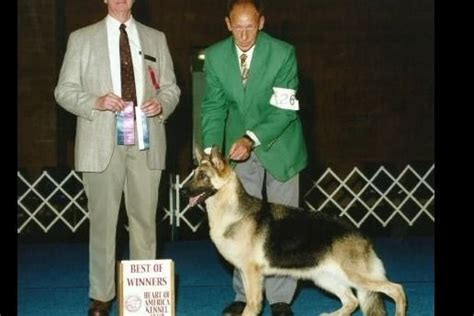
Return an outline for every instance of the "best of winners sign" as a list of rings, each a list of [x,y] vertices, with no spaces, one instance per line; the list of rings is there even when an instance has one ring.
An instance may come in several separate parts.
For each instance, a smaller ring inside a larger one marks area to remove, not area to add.
[[[174,276],[174,261],[167,259],[163,260],[122,260],[119,266],[119,316],[175,316],[175,299]]]

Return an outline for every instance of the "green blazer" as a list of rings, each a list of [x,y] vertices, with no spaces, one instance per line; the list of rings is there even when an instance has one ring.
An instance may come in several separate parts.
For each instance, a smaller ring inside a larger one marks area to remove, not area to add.
[[[204,148],[216,145],[220,147],[224,146],[224,151],[227,155],[232,144],[248,130],[252,131],[258,138],[262,144],[254,148],[254,152],[264,166],[277,180],[285,182],[307,166],[307,152],[302,130],[301,122],[297,111],[278,108],[270,104],[270,99],[273,93],[273,87],[287,88],[297,90],[298,85],[297,66],[294,47],[261,31],[258,36],[249,70],[249,75],[245,88],[242,83],[235,44],[232,37],[226,39],[213,45],[206,50],[204,70],[205,71],[206,85],[202,106],[202,114],[201,121],[203,144]]]

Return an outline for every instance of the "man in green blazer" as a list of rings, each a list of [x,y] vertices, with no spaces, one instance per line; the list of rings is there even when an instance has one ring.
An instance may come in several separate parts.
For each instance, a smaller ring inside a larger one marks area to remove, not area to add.
[[[237,163],[235,169],[247,192],[252,195],[262,198],[262,189],[264,184],[267,197],[270,202],[299,206],[299,172],[307,166],[307,153],[298,111],[299,105],[295,95],[298,87],[297,66],[294,47],[261,31],[264,25],[263,7],[261,1],[251,0],[229,0],[228,11],[225,21],[232,36],[209,47],[206,51],[204,68],[206,81],[206,86],[202,106],[202,130],[203,146],[207,152],[213,144],[223,148],[226,154]],[[270,277],[265,280],[266,297],[271,306],[272,314],[282,316],[293,315],[290,306],[296,287],[296,280],[285,277]],[[223,315],[241,315],[245,305],[245,294],[239,272],[234,270],[233,284],[236,295],[234,302],[224,309]]]
[[[166,147],[165,122],[178,104],[180,90],[176,84],[172,61],[164,34],[144,25],[133,19],[131,12],[134,0],[104,0],[109,12],[105,19],[71,33],[55,92],[57,103],[68,111],[77,116],[75,151],[75,169],[82,172],[85,191],[88,199],[90,227],[89,250],[89,295],[92,300],[88,315],[108,315],[111,301],[115,296],[115,248],[116,226],[123,192],[128,218],[131,259],[156,259],[156,214],[161,173],[165,167]],[[138,136],[138,107],[145,115],[148,128],[149,147],[126,144],[118,140],[117,115],[124,109],[125,101],[134,101],[135,122],[131,119],[131,134]],[[128,78],[134,80],[134,85],[124,90],[123,70],[128,61],[120,57],[130,56],[134,69]],[[131,91],[134,96],[126,100],[123,91]]]

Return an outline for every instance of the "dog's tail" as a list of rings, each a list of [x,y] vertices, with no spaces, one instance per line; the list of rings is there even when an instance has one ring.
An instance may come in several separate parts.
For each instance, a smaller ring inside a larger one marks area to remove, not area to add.
[[[387,315],[385,307],[380,293],[369,291],[362,289],[358,289],[357,294],[358,299],[364,316],[385,316]]]

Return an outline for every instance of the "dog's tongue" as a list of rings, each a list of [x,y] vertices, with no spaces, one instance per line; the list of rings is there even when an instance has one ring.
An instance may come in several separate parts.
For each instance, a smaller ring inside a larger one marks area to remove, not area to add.
[[[194,197],[190,197],[189,200],[188,205],[191,207],[195,206],[200,198],[205,194],[203,193],[200,194]]]

